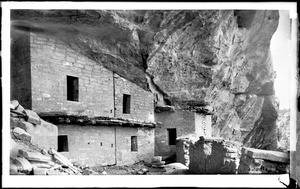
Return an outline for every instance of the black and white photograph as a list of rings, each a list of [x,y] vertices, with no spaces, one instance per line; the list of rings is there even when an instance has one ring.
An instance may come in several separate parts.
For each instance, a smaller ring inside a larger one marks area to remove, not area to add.
[[[69,187],[162,187],[166,186],[219,187],[237,186],[246,187],[264,187],[264,180],[269,187],[300,188],[300,116],[297,106],[299,74],[297,70],[298,26],[297,3],[189,3],[95,2],[91,3],[67,2],[29,2],[19,3],[7,2],[2,4],[2,93],[3,104],[2,143],[3,155],[2,179],[7,187]]]

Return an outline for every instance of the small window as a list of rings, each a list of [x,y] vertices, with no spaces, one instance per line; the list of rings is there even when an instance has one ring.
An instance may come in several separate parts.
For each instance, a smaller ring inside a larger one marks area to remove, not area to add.
[[[67,100],[72,101],[78,101],[79,93],[79,81],[78,77],[68,76],[67,77]]]
[[[176,145],[176,139],[177,137],[176,128],[170,128],[172,129],[167,129],[168,133],[168,137],[169,145]]]
[[[68,152],[68,136],[66,135],[59,135],[58,138],[58,150],[56,151],[61,152]]]
[[[138,136],[131,136],[131,151],[138,151],[137,137]]]
[[[126,94],[123,94],[123,114],[130,114],[130,102],[131,96]]]

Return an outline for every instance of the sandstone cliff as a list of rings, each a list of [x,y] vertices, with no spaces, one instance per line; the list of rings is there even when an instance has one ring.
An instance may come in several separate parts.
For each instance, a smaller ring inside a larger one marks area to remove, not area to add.
[[[182,108],[187,104],[191,106],[200,105],[200,106],[209,105],[214,108],[213,125],[213,135],[241,142],[246,146],[264,149],[277,149],[277,135],[276,124],[278,105],[275,100],[273,85],[275,75],[273,70],[270,52],[270,41],[278,25],[279,15],[278,11],[230,10],[154,10],[150,11],[134,10],[129,11],[91,10],[13,10],[11,15],[12,21],[12,36],[15,31],[44,33],[59,38],[72,48],[140,86],[157,94],[157,105],[169,104]]]

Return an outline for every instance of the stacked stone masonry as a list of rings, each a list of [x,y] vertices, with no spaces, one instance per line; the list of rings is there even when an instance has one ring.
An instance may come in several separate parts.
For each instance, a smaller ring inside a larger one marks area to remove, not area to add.
[[[152,92],[143,89],[135,84],[128,81],[102,66],[102,61],[96,62],[73,50],[62,42],[54,37],[47,35],[33,33],[29,33],[25,35],[14,35],[12,53],[12,93],[11,98],[15,98],[40,115],[44,113],[52,113],[56,115],[71,115],[78,116],[120,118],[148,123],[154,121],[154,104]],[[58,149],[57,135],[66,135],[69,152],[63,152],[68,158],[92,165],[132,164],[142,160],[150,160],[154,155],[154,128],[130,127],[130,123],[126,127],[115,125],[84,125],[66,123],[68,124],[59,124],[56,132],[54,149]],[[78,81],[78,99],[68,99],[68,76],[75,77]],[[128,113],[123,113],[123,94],[130,95],[130,109]],[[131,151],[131,137],[136,137],[137,143],[138,151]],[[35,134],[39,142],[47,141],[47,137],[42,138],[38,138],[39,134],[29,126],[24,125]],[[49,129],[42,120],[40,129],[46,130]],[[26,137],[26,134],[19,132],[20,137]],[[26,87],[26,90],[21,87],[22,86]]]
[[[49,36],[32,33],[20,36],[14,40],[12,51],[12,99],[16,99],[27,108],[39,113],[44,112],[60,112],[77,115],[119,117],[144,121],[154,121],[154,115],[153,111],[154,107],[153,94],[128,81],[102,66],[102,62],[95,62],[73,50],[61,41]],[[67,100],[67,76],[78,77],[78,101]],[[127,94],[131,96],[130,114],[123,114],[123,94]],[[23,49],[30,49],[26,51]]]
[[[127,119],[133,119],[143,121],[153,122],[154,120],[154,98],[153,94],[149,91],[144,90],[135,84],[130,82],[127,80],[115,74],[114,76],[115,94],[115,116]],[[123,111],[123,94],[126,94],[131,96],[132,101],[130,107],[130,114],[125,114],[121,111]]]
[[[219,138],[206,138],[202,137],[199,139],[180,139],[177,143],[177,161],[184,164],[189,166],[189,172],[195,174],[236,174],[239,162],[239,145],[224,140]]]
[[[68,135],[69,150],[65,152],[59,152],[74,162],[79,162],[90,165],[90,166],[123,165],[133,164],[142,160],[149,162],[154,155],[154,128],[136,128],[113,126],[96,126],[88,125],[84,126],[78,125],[59,125],[59,135]],[[137,136],[138,150],[136,151],[131,151],[131,136]]]
[[[162,123],[156,127],[155,132],[155,155],[168,157],[172,156],[176,154],[176,145],[169,145],[168,129],[176,129],[176,135],[177,139],[181,138],[192,137],[198,137],[202,136],[209,137],[211,136],[211,115],[200,114],[191,111],[181,110],[177,110],[173,111],[159,111],[155,112],[155,121]]]
[[[241,174],[262,174],[260,173],[267,174],[282,174],[289,173],[289,154],[287,153],[275,151],[262,150],[258,149],[248,148],[242,148],[242,154],[240,159],[240,163],[238,169],[238,173]]]
[[[54,39],[46,36],[30,33],[30,40],[32,87],[32,110],[39,112],[46,112],[57,111],[66,112],[74,114],[96,116],[94,115],[113,116],[114,114],[113,83],[113,73],[87,58],[74,51],[66,46],[60,41]],[[78,77],[79,85],[79,97],[78,101],[73,101],[67,100],[67,76]]]

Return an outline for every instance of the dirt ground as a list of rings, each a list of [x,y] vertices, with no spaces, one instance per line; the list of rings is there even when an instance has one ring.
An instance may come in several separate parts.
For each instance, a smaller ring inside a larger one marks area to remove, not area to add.
[[[144,162],[140,162],[129,166],[126,165],[122,166],[107,166],[103,167],[101,166],[88,168],[84,168],[83,176],[84,175],[164,175],[183,174],[188,174],[188,168],[183,166],[184,165],[178,163],[174,163],[166,165],[165,170],[165,172],[162,172],[152,171],[150,165]]]

